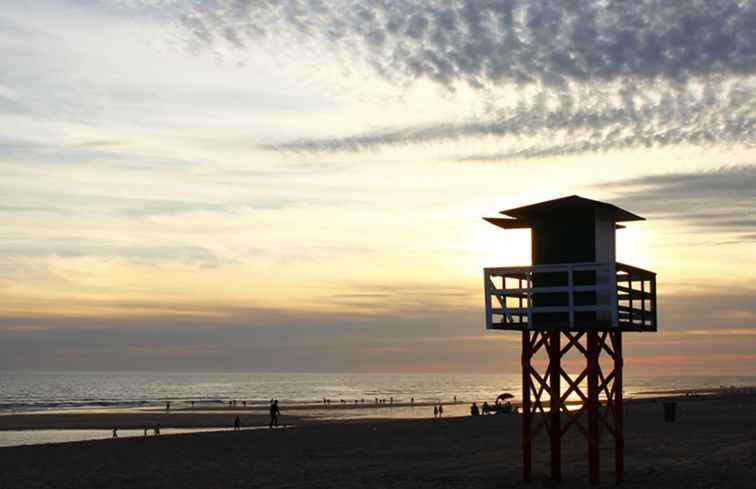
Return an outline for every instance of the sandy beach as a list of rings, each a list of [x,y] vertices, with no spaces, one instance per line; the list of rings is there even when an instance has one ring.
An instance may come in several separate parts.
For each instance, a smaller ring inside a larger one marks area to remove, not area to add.
[[[57,488],[184,487],[190,488],[293,487],[431,487],[520,487],[520,419],[516,414],[475,418],[451,418],[440,420],[334,422],[306,423],[287,429],[208,433],[0,448],[0,488]],[[678,417],[675,423],[664,423],[661,401],[647,400],[626,403],[626,487],[751,488],[756,477],[756,401],[751,394],[716,397],[678,398]],[[574,432],[564,440],[564,487],[587,487],[586,445]],[[553,487],[547,476],[548,454],[543,437],[537,443],[533,482],[529,487]],[[602,447],[602,486],[613,486],[612,446],[607,442]],[[200,414],[198,423],[206,423],[210,414]],[[177,419],[192,413],[169,414]]]

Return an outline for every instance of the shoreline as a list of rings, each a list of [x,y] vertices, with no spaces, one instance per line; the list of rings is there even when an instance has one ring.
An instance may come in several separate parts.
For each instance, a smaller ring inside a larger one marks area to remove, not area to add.
[[[225,427],[237,416],[257,426],[268,425],[268,405],[255,404],[246,406],[177,406],[168,411],[158,407],[73,409],[9,412],[0,413],[0,431],[36,429],[69,429],[112,428],[114,422],[124,428],[140,428],[147,424],[159,423],[164,427],[187,428],[200,428]],[[430,408],[441,405],[452,410],[448,417],[463,410],[467,414],[471,401],[444,402],[396,402],[392,404],[358,403],[336,403],[330,404],[301,402],[293,404],[282,404],[283,417],[295,420],[297,424],[307,421],[329,420],[366,419],[362,416],[331,418],[323,415],[330,412],[350,411],[354,412],[371,411],[383,413],[400,412],[410,409],[425,409],[420,416],[401,417],[376,415],[373,419],[414,419],[430,417]],[[658,390],[639,392],[632,397],[624,397],[625,404],[630,405],[637,403],[705,399],[725,399],[756,395],[756,387],[744,387],[732,388],[717,388]],[[513,398],[512,405],[517,408],[521,407],[521,402]],[[566,401],[570,405],[580,405],[580,400]],[[477,404],[482,407],[482,401]]]
[[[413,488],[528,487],[541,488],[554,487],[548,477],[548,440],[542,431],[535,440],[533,482],[529,486],[521,483],[520,416],[495,415],[491,416],[409,420],[350,420],[306,423],[283,429],[229,430],[187,434],[97,440],[0,448],[0,487],[55,488],[66,487],[108,489],[125,487],[182,488],[289,488],[376,487]],[[625,404],[625,488],[667,487],[672,488],[751,488],[756,475],[756,395],[746,394],[730,396],[679,396],[677,421],[665,424],[662,405],[668,398],[633,400]],[[564,488],[587,488],[587,443],[578,430],[572,429],[563,440]],[[605,437],[601,448],[602,487],[613,487],[613,444]]]
[[[244,430],[268,428],[269,416],[258,407],[247,408],[197,409],[179,409],[169,412],[149,409],[87,412],[25,413],[8,413],[0,415],[0,447],[33,446],[50,442],[50,432],[69,431],[69,435],[59,435],[63,442],[107,439],[113,428],[141,432],[146,428],[150,434],[156,424],[163,430],[182,430],[184,434],[211,430],[223,432],[232,430],[235,419],[238,415]],[[300,427],[314,425],[416,421],[433,420],[432,412],[428,409],[438,404],[426,403],[404,404],[396,403],[392,405],[302,405],[282,406],[281,425]],[[692,394],[687,390],[666,391],[663,396],[634,398],[624,400],[626,408],[669,402],[683,402],[687,405],[703,402],[734,400],[753,401],[756,397],[751,387],[735,391],[719,391],[699,390]],[[469,404],[461,401],[455,403],[444,403],[446,411],[443,419],[469,418]],[[22,442],[12,445],[3,442],[4,431],[9,439],[14,437]],[[487,417],[519,418],[518,414],[487,415]],[[81,438],[75,438],[72,432],[81,432]],[[166,431],[163,436],[174,436]]]

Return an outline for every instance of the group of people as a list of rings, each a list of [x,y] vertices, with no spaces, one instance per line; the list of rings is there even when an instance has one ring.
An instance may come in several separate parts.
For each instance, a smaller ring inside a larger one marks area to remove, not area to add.
[[[438,418],[443,417],[443,404],[439,404],[438,406],[434,405],[433,410],[433,412],[434,418]]]
[[[270,417],[269,424],[269,428],[278,427],[279,425],[280,408],[277,399],[271,399],[270,403],[269,412]],[[241,421],[240,416],[236,415],[234,422],[233,431],[240,431],[241,427]]]
[[[482,415],[495,414],[510,413],[515,412],[511,402],[501,403],[497,401],[494,405],[489,405],[485,400],[482,406]],[[471,416],[477,416],[481,415],[481,409],[477,406],[476,402],[473,402],[470,408]]]

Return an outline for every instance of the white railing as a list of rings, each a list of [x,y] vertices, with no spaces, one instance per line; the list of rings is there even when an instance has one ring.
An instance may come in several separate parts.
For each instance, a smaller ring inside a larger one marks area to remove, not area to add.
[[[617,276],[617,263],[577,263],[518,267],[488,268],[484,269],[486,313],[486,329],[537,329],[548,326],[569,329],[579,328],[586,323],[585,317],[591,316],[595,322],[614,328],[618,327]],[[502,321],[495,321],[498,316]]]
[[[486,329],[518,330],[551,328],[578,329],[589,327],[616,328],[631,331],[655,331],[657,327],[656,310],[656,278],[653,272],[619,263],[576,263],[517,267],[485,268],[484,275],[486,318]]]

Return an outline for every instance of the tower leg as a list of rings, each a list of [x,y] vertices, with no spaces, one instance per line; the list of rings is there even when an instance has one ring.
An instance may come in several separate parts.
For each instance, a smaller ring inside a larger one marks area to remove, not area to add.
[[[525,329],[522,333],[522,405],[522,431],[521,435],[522,441],[523,467],[523,479],[526,483],[531,481],[532,471],[532,428],[531,423],[532,419],[531,408],[531,377],[530,372],[532,352],[531,351],[530,332]]]
[[[615,391],[614,398],[615,446],[615,463],[616,481],[618,484],[624,481],[624,431],[623,408],[623,377],[622,372],[623,368],[622,347],[622,333],[619,331],[611,333],[613,340],[614,364],[615,374],[614,387]]]
[[[600,476],[599,436],[599,387],[598,383],[599,363],[599,356],[601,347],[599,343],[598,333],[594,328],[587,331],[587,392],[588,403],[587,407],[588,423],[589,464],[590,480],[591,484],[598,484]]]
[[[560,365],[561,349],[561,332],[557,329],[552,329],[548,332],[549,336],[549,354],[550,378],[549,382],[550,392],[550,421],[549,425],[550,431],[551,457],[551,477],[554,482],[561,481],[561,398],[560,385],[561,369]]]

